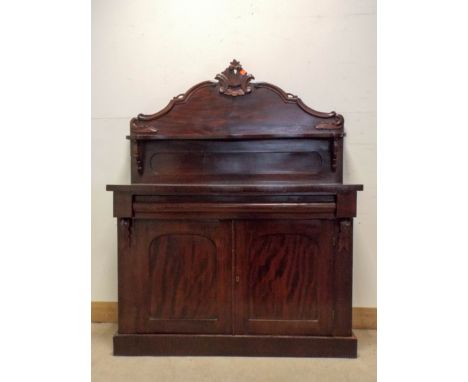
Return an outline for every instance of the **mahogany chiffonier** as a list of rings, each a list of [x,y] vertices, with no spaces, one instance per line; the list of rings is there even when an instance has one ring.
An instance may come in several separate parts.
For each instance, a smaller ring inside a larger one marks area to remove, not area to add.
[[[363,185],[344,185],[342,181],[343,167],[343,117],[335,112],[321,113],[308,107],[297,97],[272,84],[252,81],[254,77],[243,69],[238,61],[233,60],[227,69],[215,77],[216,81],[206,81],[173,98],[164,109],[152,115],[140,115],[130,121],[131,167],[131,185],[108,185],[106,190],[113,191],[114,215],[118,220],[118,331],[114,339],[114,355],[231,355],[248,356],[357,357],[357,341],[352,332],[352,275],[353,219],[356,215],[356,195]]]

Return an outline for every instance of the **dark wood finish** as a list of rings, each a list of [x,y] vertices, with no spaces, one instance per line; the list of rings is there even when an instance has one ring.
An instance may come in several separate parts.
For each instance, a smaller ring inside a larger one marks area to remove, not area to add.
[[[132,238],[133,252],[132,278],[128,282],[127,287],[133,291],[134,300],[131,305],[137,305],[136,318],[132,332],[141,333],[231,333],[231,327],[231,250],[231,226],[229,222],[211,221],[165,221],[155,220],[147,221],[135,219]],[[121,319],[133,321],[135,316],[123,316]]]
[[[333,335],[338,336],[348,336],[352,335],[351,326],[352,328],[352,266],[353,262],[352,251],[352,236],[353,228],[351,219],[339,220],[335,226],[335,251],[333,273],[334,271],[334,316]]]
[[[108,185],[106,190],[110,191],[125,192],[135,195],[208,195],[212,196],[217,195],[247,195],[251,196],[258,195],[310,195],[323,194],[338,195],[344,193],[363,190],[363,185],[323,184],[315,184],[310,182],[278,181],[255,181],[251,182],[226,180],[222,182],[186,183],[168,183],[146,184],[118,185]]]
[[[235,312],[235,333],[244,334],[317,335],[331,335],[333,307],[331,282],[332,278],[333,220],[264,220],[262,221],[240,221],[235,223],[235,261],[236,265],[235,284],[236,307]]]
[[[357,338],[353,335],[344,337],[308,336],[275,336],[261,335],[257,336],[245,335],[175,335],[153,334],[142,335],[134,334],[116,334],[114,338],[114,355],[122,356],[231,356],[256,357],[260,356],[279,357],[324,357],[357,358]]]
[[[337,209],[336,216],[340,218],[348,217],[352,217],[356,216],[356,199],[357,197],[356,192],[345,192],[337,194],[337,204],[338,208]]]
[[[195,140],[184,140],[150,141],[144,142],[145,154],[141,156],[141,164],[145,171],[134,173],[134,181],[138,183],[171,182],[193,182],[222,181],[228,178],[233,180],[237,179],[250,182],[261,179],[298,180],[321,182],[334,182],[339,180],[339,174],[341,167],[336,171],[337,167],[331,172],[332,162],[328,140],[299,139],[253,140],[234,141],[224,140],[209,141]]]
[[[250,85],[250,81],[254,79],[253,75],[247,73],[242,67],[239,61],[234,59],[230,64],[228,68],[220,74],[218,74],[215,78],[219,80],[220,85],[219,92],[226,95],[235,96],[241,96],[251,92],[252,88]]]
[[[298,97],[284,91],[278,87],[267,83],[257,83],[253,85],[251,94],[240,97],[227,97],[219,93],[220,83],[207,81],[194,86],[185,93],[174,98],[164,110],[152,115],[140,115],[131,121],[131,137],[137,139],[146,139],[150,137],[154,139],[226,139],[273,138],[303,138],[307,137],[322,138],[343,137],[343,117],[334,112],[328,113],[321,113],[313,110],[306,106]],[[328,129],[324,129],[323,122],[327,122]]]
[[[283,177],[300,178],[308,177],[317,181],[342,182],[343,117],[335,112],[324,113],[313,110],[304,104],[300,98],[269,83],[249,83],[253,77],[245,72],[240,63],[234,60],[224,72],[216,76],[217,82],[206,81],[196,85],[183,94],[176,96],[162,111],[149,115],[141,114],[131,120],[131,133],[132,183],[152,183],[169,179],[181,181],[185,178],[219,178],[228,175],[249,174],[252,179],[255,175],[268,174],[279,174]],[[293,143],[290,138],[304,138]],[[267,142],[254,142],[256,139]]]
[[[114,204],[113,202],[114,217],[133,217],[132,202],[133,197],[131,193],[125,192],[115,192],[114,195]]]
[[[114,192],[114,216],[118,218],[119,329],[114,339],[114,354],[119,355],[235,355],[356,357],[357,342],[351,331],[352,273],[352,219],[356,214],[356,196],[362,185],[342,185],[344,121],[340,114],[318,112],[308,107],[296,96],[268,83],[253,83],[253,77],[234,59],[226,70],[216,76],[217,82],[206,81],[173,98],[166,108],[155,114],[138,116],[130,122],[131,185],[108,185],[107,190]]]

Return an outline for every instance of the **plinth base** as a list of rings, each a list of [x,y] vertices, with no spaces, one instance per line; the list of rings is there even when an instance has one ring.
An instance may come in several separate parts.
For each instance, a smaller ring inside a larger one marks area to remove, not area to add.
[[[324,357],[357,358],[357,338],[353,335],[349,337],[290,336],[266,336],[238,335],[195,335],[173,334],[116,334],[113,339],[114,349],[114,355],[129,356],[257,356],[280,357]]]

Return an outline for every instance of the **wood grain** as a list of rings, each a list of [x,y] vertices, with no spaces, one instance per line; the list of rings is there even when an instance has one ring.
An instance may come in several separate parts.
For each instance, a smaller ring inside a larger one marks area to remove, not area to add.
[[[241,174],[245,178],[256,179],[260,177],[270,178],[277,177],[296,179],[300,177],[332,182],[337,180],[336,174],[330,171],[331,158],[327,140],[318,140],[306,139],[300,140],[288,139],[274,140],[211,141],[193,140],[149,141],[145,142],[145,152],[143,162],[144,171],[137,176],[138,183],[173,182],[179,182],[196,179],[198,182],[213,179],[224,179],[228,177],[235,177]]]
[[[220,181],[185,183],[170,182],[166,183],[122,185],[107,185],[105,190],[110,191],[125,192],[137,195],[240,195],[256,195],[260,196],[271,195],[308,195],[328,193],[331,194],[337,194],[360,191],[363,190],[363,186],[359,185],[324,183],[317,183],[306,179],[293,181],[274,179],[266,179],[260,178],[256,180],[250,180],[242,178],[233,178]]]
[[[141,333],[231,333],[231,222],[213,220],[144,220],[136,219],[134,223],[132,246],[132,267],[126,272],[130,275],[126,281],[126,290],[132,293],[131,298],[124,299],[125,309],[120,309],[119,333],[122,322],[126,332]],[[137,312],[131,311],[134,306]],[[133,329],[128,330],[133,323]]]
[[[249,303],[249,314],[252,319],[302,320],[318,320],[317,305],[317,283],[313,276],[316,272],[316,259],[318,251],[317,244],[310,237],[299,234],[272,234],[258,237],[251,243],[248,259],[250,268],[248,274],[248,286],[251,296]]]
[[[356,195],[363,185],[343,185],[343,117],[335,112],[323,113],[306,106],[298,97],[272,84],[251,82],[254,78],[234,59],[227,69],[216,76],[217,82],[206,81],[173,98],[165,108],[153,114],[140,114],[130,122],[131,185],[109,185],[106,189],[114,192],[114,214],[118,219],[118,334],[114,339],[115,354],[181,355],[226,354],[313,356],[356,356],[357,342],[351,331],[352,273],[352,219],[356,214]]]
[[[298,336],[259,336],[245,335],[241,336],[227,335],[168,335],[148,334],[144,335],[132,334],[118,334],[113,337],[114,347],[114,355],[133,356],[217,356],[244,356],[301,357],[330,357],[357,358],[357,340],[356,336],[340,337]]]
[[[253,136],[279,137],[303,137],[305,134],[323,136],[325,130],[314,127],[325,121],[336,122],[336,115],[328,117],[312,116],[297,104],[297,99],[291,98],[289,102],[278,93],[282,90],[265,83],[256,85],[252,93],[243,97],[230,98],[220,95],[215,83],[204,82],[191,89],[190,94],[185,96],[185,102],[179,102],[166,113],[161,113],[158,117],[144,119],[140,116],[133,120],[131,134],[137,134],[148,135],[165,139],[222,139],[249,138]],[[337,129],[330,130],[335,134],[342,131],[342,126],[336,125]],[[290,127],[285,132],[285,126]]]
[[[259,221],[239,221],[235,223],[235,253],[236,273],[240,279],[235,288],[236,305],[235,332],[245,334],[329,335],[332,322],[332,290],[330,286],[332,271],[330,265],[332,257],[331,247],[332,243],[333,222],[325,220],[261,220]]]
[[[334,302],[335,322],[333,330],[333,335],[343,336],[351,335],[352,323],[352,269],[353,261],[352,242],[353,228],[351,219],[339,220],[335,228],[335,235],[334,278]]]
[[[215,243],[205,236],[189,234],[166,234],[155,238],[150,245],[149,262],[149,309],[150,319],[198,319],[202,318],[217,319],[216,309],[217,293],[217,254]]]
[[[117,312],[117,307],[118,303],[115,301],[91,301],[91,322],[96,323],[117,323],[118,319]],[[377,330],[377,308],[353,307],[352,310],[353,329],[360,329]]]

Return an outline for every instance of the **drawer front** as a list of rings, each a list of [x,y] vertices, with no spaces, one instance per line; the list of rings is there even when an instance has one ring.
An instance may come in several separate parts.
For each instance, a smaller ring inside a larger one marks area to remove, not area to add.
[[[321,201],[317,196],[317,200],[307,200],[307,198],[296,198],[296,200],[273,200],[257,200],[254,198],[245,201],[229,200],[221,200],[217,201],[209,200],[181,200],[178,202],[174,200],[167,201],[163,200],[138,200],[133,203],[133,212],[135,216],[140,219],[200,219],[201,216],[208,219],[266,219],[270,218],[279,219],[305,219],[313,217],[316,218],[332,218],[336,215],[337,207],[335,200],[323,197]]]

